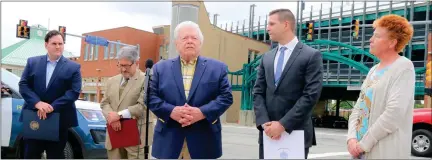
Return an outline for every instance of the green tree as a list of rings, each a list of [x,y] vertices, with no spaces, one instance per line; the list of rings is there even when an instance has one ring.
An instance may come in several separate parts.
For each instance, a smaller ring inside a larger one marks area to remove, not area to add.
[[[356,102],[350,101],[341,101],[340,104],[340,109],[352,109],[355,103]],[[332,109],[332,110],[336,110],[336,104],[333,104]]]
[[[424,108],[424,104],[415,104],[414,108]]]

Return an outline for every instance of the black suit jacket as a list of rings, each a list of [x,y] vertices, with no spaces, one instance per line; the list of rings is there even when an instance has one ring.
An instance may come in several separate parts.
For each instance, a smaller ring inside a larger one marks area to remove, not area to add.
[[[322,56],[319,51],[299,42],[298,42],[284,68],[280,79],[277,86],[275,85],[274,72],[274,62],[278,47],[263,55],[261,62],[258,68],[257,77],[253,90],[254,102],[253,100],[257,128],[262,131],[261,125],[270,121],[279,121],[284,127],[289,134],[294,130],[304,130],[305,136],[305,148],[311,147],[314,142],[314,130],[311,117],[313,108],[319,99],[322,88],[322,74],[323,70],[322,63]],[[262,133],[259,137],[259,142],[262,143]]]

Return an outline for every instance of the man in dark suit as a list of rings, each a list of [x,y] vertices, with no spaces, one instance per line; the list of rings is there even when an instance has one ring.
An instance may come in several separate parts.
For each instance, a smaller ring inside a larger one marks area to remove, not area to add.
[[[215,159],[221,157],[222,153],[221,128],[221,123],[219,118],[229,107],[233,103],[231,89],[227,76],[227,66],[219,61],[205,57],[199,56],[203,40],[203,36],[197,24],[188,20],[179,24],[175,29],[174,37],[177,51],[181,55],[178,57],[161,61],[153,67],[153,75],[151,85],[149,108],[158,118],[155,128],[152,150],[152,156],[156,158],[165,159]]]
[[[271,40],[280,43],[277,47],[263,55],[258,70],[256,82],[253,89],[254,101],[254,109],[256,117],[256,123],[257,127],[260,132],[259,138],[260,150],[260,158],[264,158],[263,147],[263,132],[274,140],[278,140],[284,131],[290,134],[293,130],[304,130],[305,152],[306,159],[310,148],[314,142],[314,130],[311,117],[313,108],[320,96],[322,88],[322,56],[320,52],[300,42],[294,34],[296,22],[293,13],[287,9],[279,9],[270,12],[268,27],[268,31]]]
[[[47,50],[47,55],[39,56],[28,58],[26,65],[19,84],[19,91],[25,101],[23,109],[36,110],[38,115],[41,119],[46,119],[48,114],[55,112],[60,114],[59,123],[59,142],[52,141],[29,139],[25,139],[25,148],[24,159],[40,159],[43,152],[45,150],[48,158],[64,159],[64,150],[68,137],[68,128],[77,126],[78,124],[75,106],[74,102],[78,99],[82,85],[81,78],[80,65],[62,56],[64,48],[64,34],[54,30],[47,33],[45,37],[45,47]],[[22,121],[22,113],[19,120]]]

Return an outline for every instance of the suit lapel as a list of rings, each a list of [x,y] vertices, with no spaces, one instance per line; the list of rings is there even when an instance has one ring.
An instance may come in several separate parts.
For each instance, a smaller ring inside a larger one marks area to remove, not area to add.
[[[50,88],[50,87],[55,80],[62,69],[62,68],[66,62],[66,59],[63,58],[63,56],[61,56],[51,76],[47,89]],[[46,74],[46,66],[45,68],[45,76]],[[47,61],[46,63],[45,61],[45,67],[46,65]]]
[[[287,63],[284,68],[279,81],[278,82],[278,86],[277,84],[275,92],[279,87],[279,84],[282,82],[285,77],[285,76],[290,68],[294,62],[296,58],[301,52],[303,45],[301,42],[298,42],[296,46],[292,52],[287,62]]]
[[[188,101],[191,98],[196,90],[199,83],[204,72],[206,68],[206,60],[200,57],[198,57],[197,63],[196,65],[194,74],[190,90],[188,98]]]
[[[41,86],[43,90],[44,93],[47,90],[46,79],[47,62],[47,56],[42,56],[40,62],[38,68],[40,68],[40,70],[39,70],[41,77],[40,75],[41,80],[39,80],[39,86]]]
[[[114,91],[113,95],[114,93],[114,98],[115,102],[116,102],[118,103],[113,103],[115,104],[113,105],[118,107],[120,103],[119,104],[120,100],[120,95],[119,90],[120,92],[120,87],[121,83],[120,85],[122,79],[122,75],[118,76],[115,80],[114,78],[113,86],[112,90]]]
[[[275,76],[274,69],[274,63],[277,51],[278,51],[278,48],[273,49],[270,53],[271,59],[271,63],[266,63],[271,66],[267,67],[270,69],[270,75],[272,75],[268,77],[270,78],[269,81],[273,83],[271,83],[274,88],[275,86],[275,81],[274,74]]]
[[[174,80],[181,95],[183,99],[187,99],[185,97],[185,92],[183,83],[183,79],[182,75],[180,58],[179,55],[174,61],[173,59],[172,64],[171,69],[173,73],[174,77]]]

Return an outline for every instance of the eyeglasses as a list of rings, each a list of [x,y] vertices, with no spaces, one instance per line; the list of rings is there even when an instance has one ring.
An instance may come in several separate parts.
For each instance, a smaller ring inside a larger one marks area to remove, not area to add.
[[[123,65],[117,64],[118,69],[119,68],[122,68],[129,69],[134,63],[129,64],[131,65]]]

